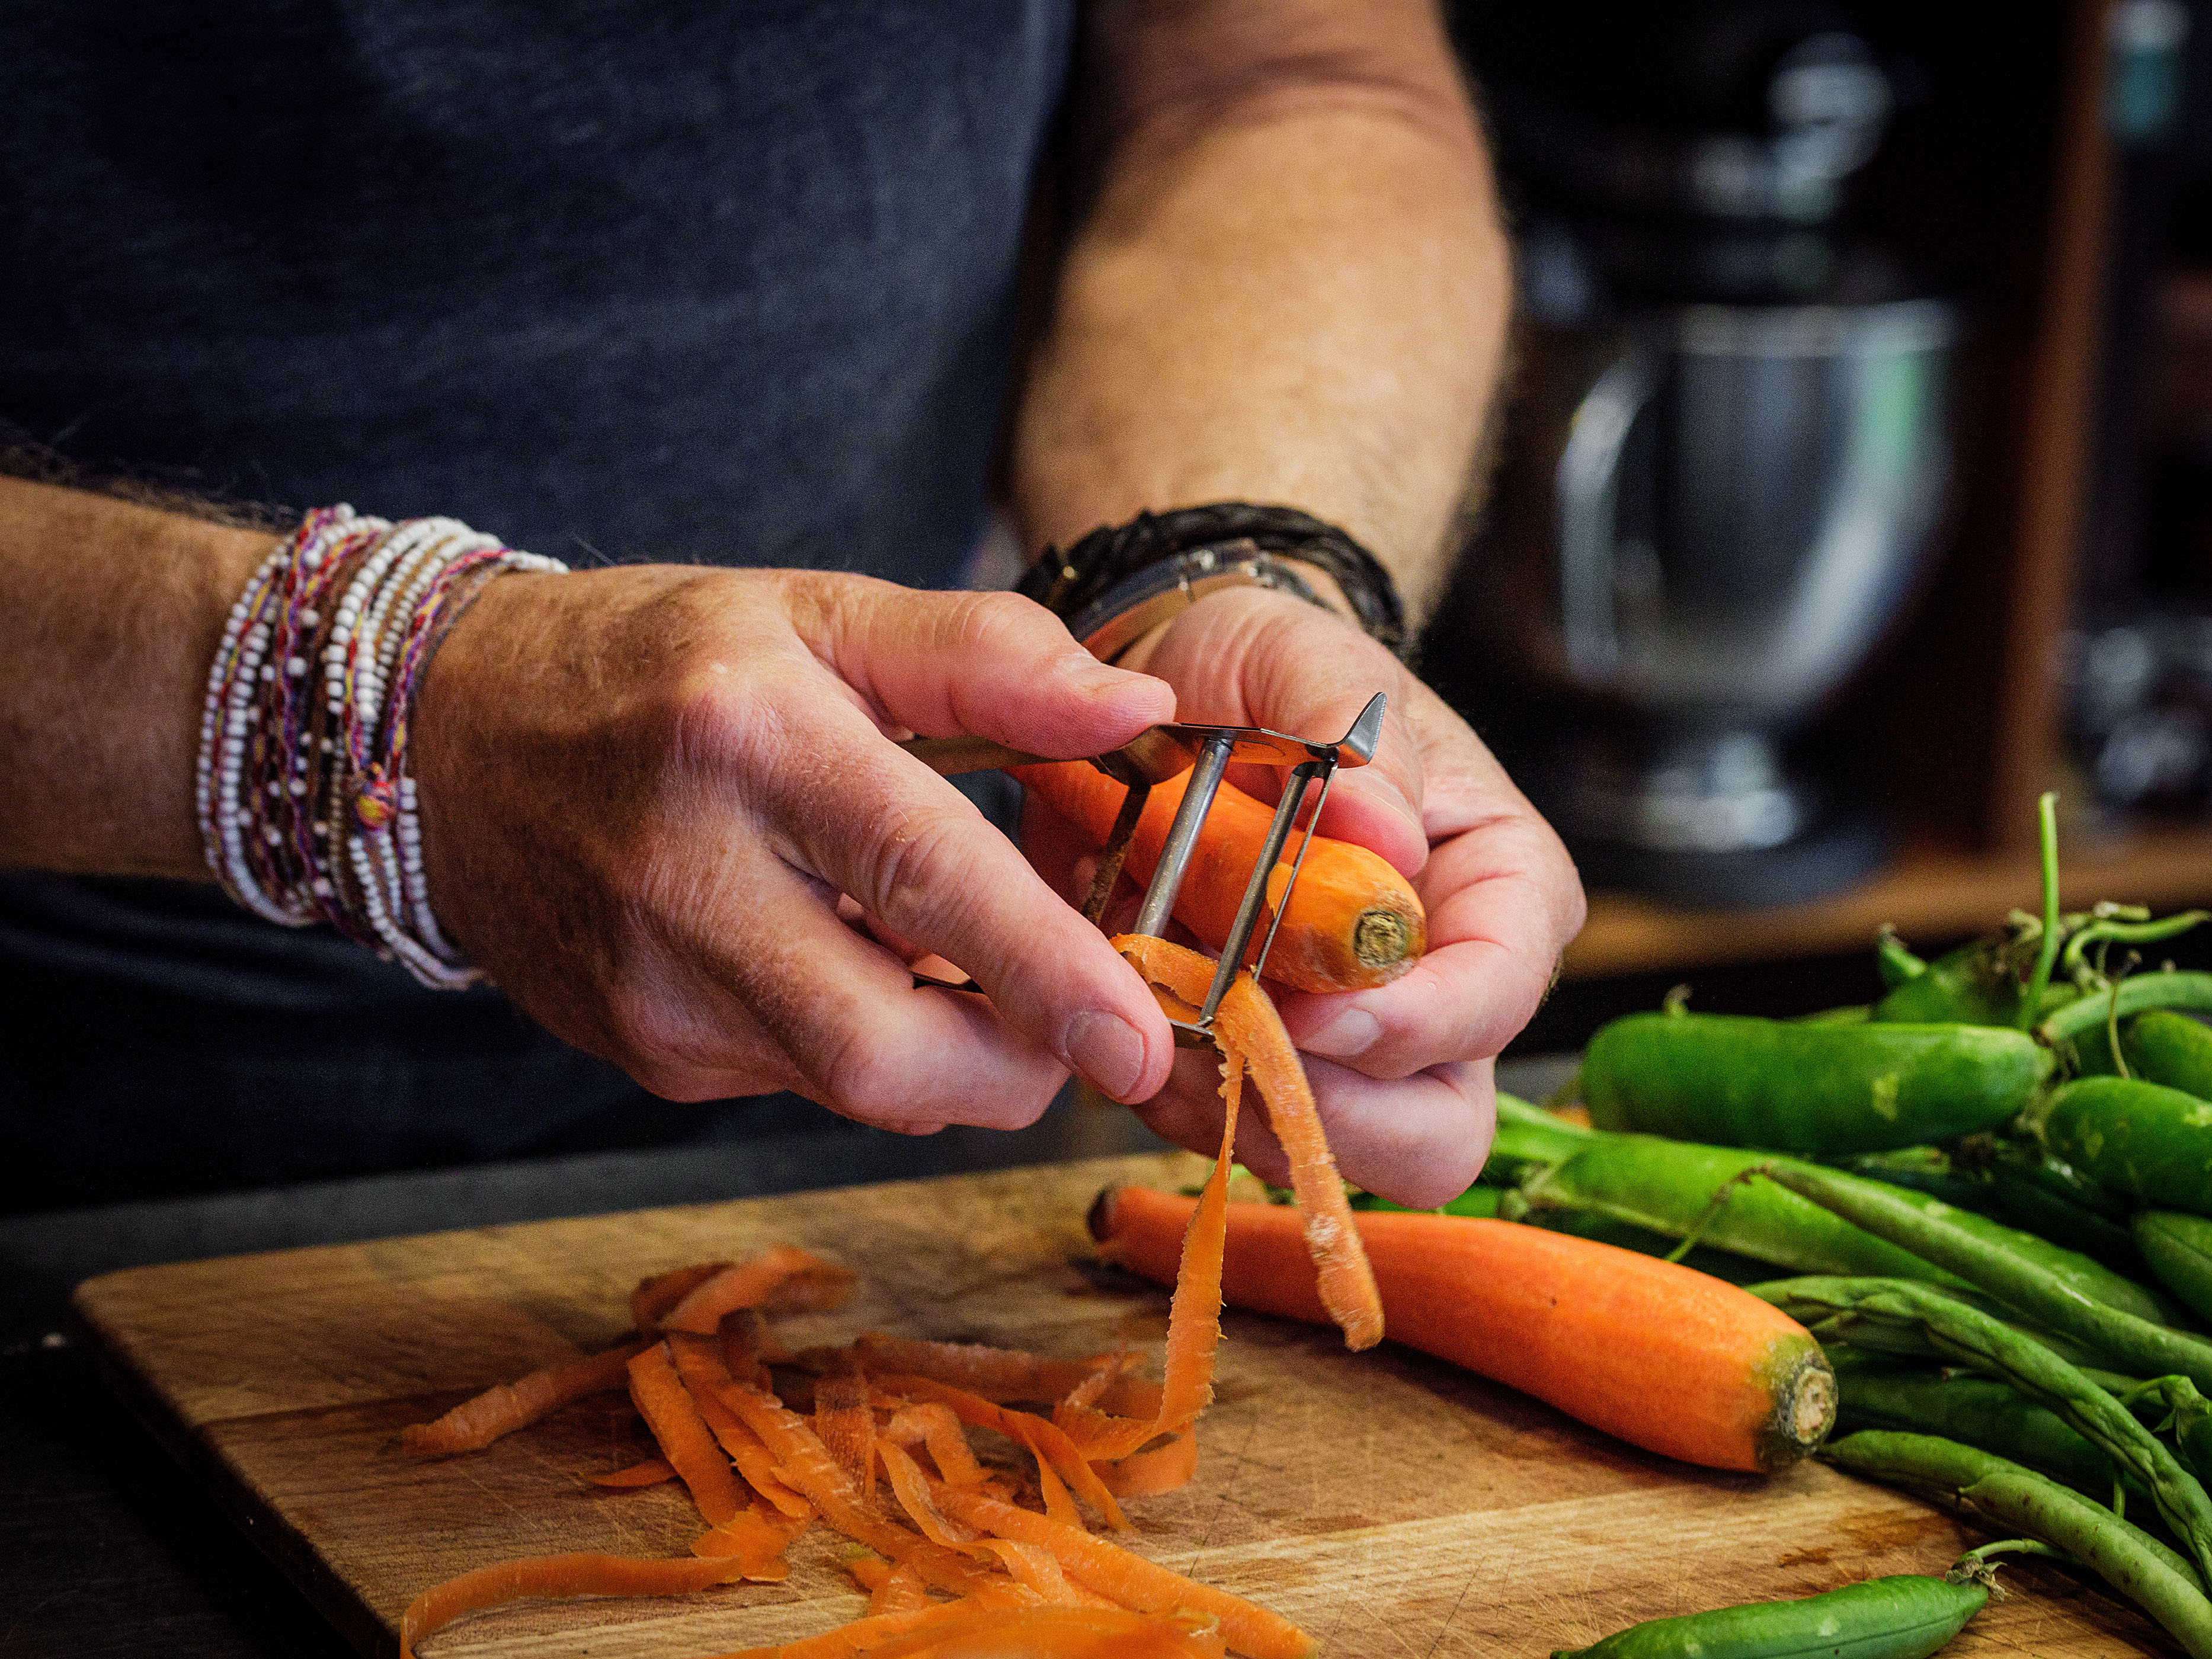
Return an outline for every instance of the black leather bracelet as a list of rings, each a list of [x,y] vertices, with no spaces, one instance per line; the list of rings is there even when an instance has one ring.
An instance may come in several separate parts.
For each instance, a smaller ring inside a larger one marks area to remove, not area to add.
[[[1198,550],[1244,542],[1259,551],[1309,564],[1328,574],[1342,591],[1362,629],[1402,658],[1407,647],[1402,601],[1389,574],[1372,554],[1338,527],[1293,508],[1225,501],[1154,514],[1142,512],[1125,525],[1093,529],[1065,552],[1048,545],[1024,574],[1016,589],[1068,620],[1091,611],[1109,590],[1140,570]]]

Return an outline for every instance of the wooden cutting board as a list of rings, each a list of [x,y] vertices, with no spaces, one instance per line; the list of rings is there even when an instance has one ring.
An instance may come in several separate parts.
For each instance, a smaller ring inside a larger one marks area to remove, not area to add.
[[[1097,1265],[1081,1219],[1105,1183],[1190,1184],[1204,1166],[1174,1154],[459,1232],[127,1271],[87,1282],[76,1297],[80,1320],[132,1405],[365,1655],[391,1655],[405,1604],[431,1583],[495,1559],[572,1550],[680,1554],[702,1525],[677,1488],[608,1493],[580,1479],[636,1458],[627,1402],[612,1395],[581,1403],[483,1452],[426,1465],[399,1455],[392,1434],[486,1385],[617,1338],[627,1326],[626,1294],[643,1273],[791,1242],[857,1268],[862,1288],[838,1313],[787,1322],[793,1344],[844,1340],[862,1330],[1016,1345],[1070,1356],[1161,1336],[1166,1294]],[[1971,1539],[1950,1517],[1814,1464],[1769,1479],[1709,1473],[1633,1450],[1524,1397],[1394,1345],[1354,1357],[1330,1333],[1231,1313],[1196,1481],[1182,1492],[1133,1504],[1133,1547],[1181,1571],[1259,1600],[1303,1623],[1334,1656],[1542,1656],[1643,1619],[1759,1598],[1805,1595],[1884,1572],[1942,1570]],[[860,1613],[863,1601],[836,1564],[844,1543],[818,1526],[794,1548],[789,1581],[654,1601],[525,1603],[475,1616],[426,1644],[431,1658],[599,1659],[701,1656],[806,1636]],[[2007,1570],[2019,1594],[1987,1609],[1949,1653],[2095,1656],[2172,1651],[2155,1628],[2076,1576],[2032,1565]]]

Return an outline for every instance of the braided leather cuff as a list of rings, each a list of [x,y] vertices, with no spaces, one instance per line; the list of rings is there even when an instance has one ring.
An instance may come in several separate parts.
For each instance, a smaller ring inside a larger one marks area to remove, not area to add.
[[[1024,574],[1016,590],[1070,621],[1091,611],[1109,591],[1146,568],[1200,551],[1243,544],[1248,550],[1297,560],[1324,571],[1338,584],[1363,629],[1402,659],[1407,645],[1402,602],[1389,574],[1372,554],[1340,528],[1291,507],[1224,502],[1154,514],[1140,513],[1126,525],[1096,528],[1064,552],[1048,545]]]

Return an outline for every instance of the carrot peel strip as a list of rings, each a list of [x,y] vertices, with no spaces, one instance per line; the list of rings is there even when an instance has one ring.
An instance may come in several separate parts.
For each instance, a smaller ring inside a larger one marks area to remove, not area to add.
[[[527,1597],[662,1595],[698,1591],[728,1581],[738,1575],[739,1565],[732,1560],[690,1558],[647,1559],[597,1553],[574,1553],[505,1561],[464,1573],[423,1593],[407,1607],[401,1622],[399,1659],[415,1659],[415,1644],[463,1613]]]
[[[611,1472],[592,1474],[585,1477],[591,1484],[605,1488],[623,1490],[638,1488],[662,1483],[676,1478],[676,1470],[663,1458],[655,1456]]]
[[[769,1305],[781,1295],[792,1311],[833,1306],[849,1289],[853,1275],[793,1246],[776,1246],[758,1257],[727,1267],[693,1286],[660,1321],[664,1328],[714,1334],[725,1315],[744,1309]],[[811,1281],[811,1287],[803,1288],[793,1281]]]
[[[665,1345],[657,1343],[629,1360],[631,1395],[665,1457],[681,1477],[704,1518],[714,1527],[727,1522],[745,1507],[730,1464],[681,1381]]]
[[[514,1382],[499,1384],[456,1406],[432,1422],[410,1425],[399,1431],[401,1449],[415,1455],[432,1456],[480,1449],[507,1433],[532,1424],[562,1407],[594,1393],[614,1390],[624,1385],[626,1364],[645,1344],[633,1341],[594,1355],[584,1356],[532,1372]]]

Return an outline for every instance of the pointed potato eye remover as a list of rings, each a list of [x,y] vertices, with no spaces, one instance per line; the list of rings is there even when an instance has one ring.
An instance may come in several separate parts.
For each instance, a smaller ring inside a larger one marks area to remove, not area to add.
[[[1083,914],[1096,924],[1103,915],[1152,786],[1188,771],[1192,772],[1131,932],[1162,939],[1201,830],[1231,763],[1262,764],[1285,772],[1280,799],[1253,868],[1206,999],[1193,1020],[1170,1018],[1178,1047],[1209,1047],[1218,1007],[1247,951],[1265,902],[1269,875],[1280,858],[1310,785],[1320,787],[1287,882],[1251,969],[1259,976],[1295,885],[1335,769],[1368,764],[1379,740],[1387,698],[1379,692],[1370,699],[1342,739],[1320,743],[1259,727],[1172,724],[1149,727],[1125,747],[1090,762],[1127,790],[1097,866]],[[901,746],[941,775],[1051,763],[1048,759],[977,738],[912,738]],[[915,983],[968,992],[980,989],[972,979],[955,982],[917,972]]]

